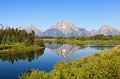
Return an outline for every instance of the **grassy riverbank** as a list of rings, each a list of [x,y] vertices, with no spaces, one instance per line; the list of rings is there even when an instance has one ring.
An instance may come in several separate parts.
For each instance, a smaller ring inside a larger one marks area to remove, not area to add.
[[[51,42],[64,43],[78,44],[91,44],[89,43],[94,44],[120,44],[120,40],[119,42],[120,38],[120,35],[114,35],[116,36],[109,35],[97,34],[99,35],[91,36],[83,36],[69,37],[42,37],[41,39],[46,42]]]
[[[0,54],[6,54],[11,53],[9,54],[14,53],[24,53],[38,50],[43,48],[43,47],[36,45],[27,45],[27,46],[23,43],[16,43],[12,44],[8,45],[10,44],[0,44]]]
[[[24,73],[20,78],[21,79],[119,79],[120,77],[120,46],[117,46],[113,48],[113,49],[105,51],[99,52],[101,53],[96,53],[96,54],[80,58],[75,59],[70,61],[63,61],[59,62],[55,65],[53,70],[51,72],[47,73],[43,71],[35,70],[34,69],[30,71]]]
[[[76,44],[120,44],[120,41],[112,40],[87,40],[83,41],[75,39],[41,39],[45,42],[49,42],[48,43],[54,42],[59,43],[63,43]]]

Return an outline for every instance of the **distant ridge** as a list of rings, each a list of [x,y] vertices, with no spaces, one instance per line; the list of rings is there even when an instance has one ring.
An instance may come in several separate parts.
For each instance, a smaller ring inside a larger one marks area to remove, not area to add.
[[[27,27],[18,27],[19,30],[23,30],[23,29],[27,31],[29,33],[33,30],[34,30],[36,35],[39,36],[39,35],[42,31],[35,27],[34,25],[30,24],[30,25],[25,26]]]
[[[105,25],[101,27],[98,31],[100,34],[109,35],[115,35],[119,34],[118,30],[108,25]]]
[[[3,30],[8,29],[10,27],[7,25],[0,24],[0,29]]]
[[[23,29],[27,31],[28,32],[32,32],[30,31],[34,30],[36,35],[39,36],[44,37],[48,36],[49,37],[64,36],[64,37],[77,36],[93,36],[98,34],[111,35],[116,35],[120,34],[120,29],[118,28],[113,28],[112,26],[108,25],[104,25],[99,29],[97,30],[93,30],[95,29],[91,30],[91,31],[84,28],[80,28],[76,27],[74,23],[68,20],[64,19],[54,25],[50,28],[44,31],[41,30],[37,28],[33,25],[31,24],[25,27],[16,27],[20,30],[21,30]],[[7,25],[0,24],[0,30],[4,30],[9,28],[11,28]]]

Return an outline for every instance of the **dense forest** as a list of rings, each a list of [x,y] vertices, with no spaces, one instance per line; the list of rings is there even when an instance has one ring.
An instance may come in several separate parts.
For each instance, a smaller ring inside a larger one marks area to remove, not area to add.
[[[25,42],[25,44],[33,44],[35,40],[35,33],[33,30],[31,33],[27,33],[26,30],[21,30],[10,28],[5,30],[0,30],[0,44],[9,44],[18,43]]]

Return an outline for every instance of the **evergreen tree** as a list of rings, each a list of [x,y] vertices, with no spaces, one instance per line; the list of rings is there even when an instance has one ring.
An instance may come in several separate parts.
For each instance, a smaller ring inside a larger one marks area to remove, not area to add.
[[[5,34],[2,39],[2,44],[5,44],[6,43],[6,39]]]
[[[10,38],[10,36],[8,34],[6,41],[7,44],[10,44],[11,43]]]
[[[11,38],[11,42],[14,43],[15,43],[15,38],[14,33]]]
[[[31,40],[33,44],[35,41],[35,34],[34,30],[32,30],[31,35]]]

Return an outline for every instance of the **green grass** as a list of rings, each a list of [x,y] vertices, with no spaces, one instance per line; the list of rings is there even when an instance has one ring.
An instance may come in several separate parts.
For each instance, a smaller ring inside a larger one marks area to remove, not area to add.
[[[49,42],[50,44],[50,42],[63,43],[76,44],[120,44],[120,41],[112,40],[105,40],[107,41],[103,40],[87,40],[83,41],[75,39],[43,39],[44,42]]]
[[[117,46],[113,48],[113,49],[105,51],[100,52],[93,55],[88,56],[80,58],[75,59],[70,61],[61,61],[57,63],[54,67],[54,68],[51,72],[47,73],[46,72],[33,69],[30,71],[25,72],[20,78],[21,79],[120,79],[120,46]]]
[[[9,54],[14,53],[24,53],[33,51],[38,50],[42,48],[43,48],[43,47],[36,45],[29,45],[27,46],[22,43],[17,43],[9,45],[7,44],[1,44],[0,47],[1,51],[0,49],[0,54],[5,54],[6,53],[8,54],[11,53]]]

